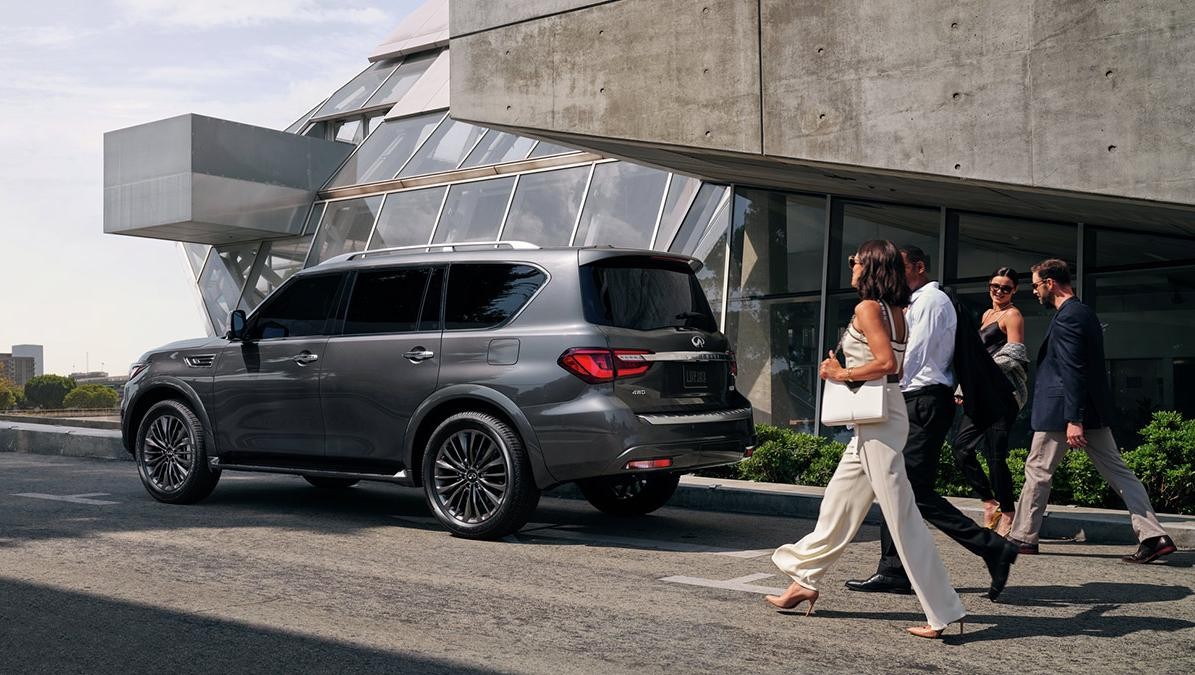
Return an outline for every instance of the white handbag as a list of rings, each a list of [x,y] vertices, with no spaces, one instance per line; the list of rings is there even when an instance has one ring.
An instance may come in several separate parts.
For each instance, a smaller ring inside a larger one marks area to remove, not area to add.
[[[858,425],[884,422],[887,418],[886,393],[887,377],[882,377],[860,383],[847,383],[830,380],[824,381],[821,411],[821,423],[828,426]]]

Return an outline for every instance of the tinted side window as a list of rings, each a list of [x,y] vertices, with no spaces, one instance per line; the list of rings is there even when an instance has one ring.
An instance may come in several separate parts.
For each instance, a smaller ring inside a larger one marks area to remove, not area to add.
[[[343,331],[345,335],[409,332],[417,329],[420,307],[428,274],[427,268],[404,268],[402,269],[372,270],[359,273],[354,284]]]
[[[470,263],[450,266],[445,313],[445,329],[477,329],[495,326],[506,321],[524,306],[546,279],[546,275],[537,268],[526,265]]]
[[[717,330],[717,324],[695,274],[686,264],[643,258],[628,257],[612,259],[584,266],[581,273],[584,309],[587,321],[593,323],[637,330],[649,330],[671,327],[689,327],[712,332]]]
[[[270,298],[256,315],[248,333],[249,339],[290,338],[323,334],[341,282],[341,275],[334,274],[301,278],[295,281]]]
[[[432,270],[427,292],[424,300],[419,329],[421,331],[429,331],[440,330],[441,316],[441,310],[445,272],[445,268],[439,267]]]

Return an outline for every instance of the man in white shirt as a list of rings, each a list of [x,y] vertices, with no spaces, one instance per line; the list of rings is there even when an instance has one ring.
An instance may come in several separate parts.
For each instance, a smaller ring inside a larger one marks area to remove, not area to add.
[[[1005,587],[1010,569],[1017,556],[1017,548],[992,531],[982,528],[935,491],[941,449],[952,424],[955,412],[954,391],[956,382],[953,367],[956,343],[957,313],[951,300],[928,275],[928,257],[919,247],[905,246],[900,250],[905,260],[906,278],[913,293],[905,315],[909,330],[901,383],[909,417],[909,436],[903,451],[907,472],[921,516],[963,546],[984,559],[992,578],[987,596],[994,601]],[[876,574],[869,579],[847,581],[846,586],[853,590],[876,592],[909,593],[912,589],[886,524],[881,529],[882,557]]]

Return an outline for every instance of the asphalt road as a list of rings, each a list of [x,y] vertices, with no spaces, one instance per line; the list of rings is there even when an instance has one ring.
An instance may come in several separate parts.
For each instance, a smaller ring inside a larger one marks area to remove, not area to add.
[[[1021,558],[998,605],[980,597],[988,580],[981,561],[938,534],[939,549],[970,613],[965,635],[932,642],[903,634],[903,627],[924,622],[914,597],[852,593],[842,588],[843,580],[870,575],[878,556],[877,529],[866,526],[827,580],[814,616],[771,610],[759,591],[786,586],[766,552],[809,531],[813,521],[666,509],[643,519],[623,520],[602,516],[583,502],[545,497],[528,528],[504,542],[474,542],[451,537],[432,522],[418,491],[373,483],[342,491],[317,490],[295,477],[226,473],[215,493],[199,506],[166,506],[149,499],[129,462],[0,453],[0,672],[540,672],[547,673],[672,672],[1110,672],[1195,673],[1195,552],[1181,551],[1164,563],[1135,568],[1117,561],[1128,549],[1060,542],[1045,547],[1053,554]]]

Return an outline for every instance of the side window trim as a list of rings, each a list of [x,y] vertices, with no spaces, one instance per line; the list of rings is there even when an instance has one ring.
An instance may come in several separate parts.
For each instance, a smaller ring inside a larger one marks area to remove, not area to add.
[[[429,270],[419,311],[418,332],[442,332],[444,324],[445,301],[447,288],[448,265],[431,265]],[[437,307],[434,325],[424,329],[424,316],[428,303],[433,300],[430,296],[432,285],[438,278],[440,280],[438,297],[434,299]]]
[[[262,317],[290,287],[303,280],[324,276],[339,275],[339,283],[331,306],[333,311],[325,315],[323,328],[317,333],[299,336],[261,337],[252,339],[256,342],[276,342],[295,339],[310,339],[318,337],[330,337],[334,328],[339,308],[345,295],[345,287],[348,274],[344,272],[321,275],[293,275],[273,292],[247,317],[246,326],[246,335],[252,334]]]
[[[422,312],[427,299],[428,288],[437,270],[443,266],[424,264],[410,264],[352,270],[348,274],[349,279],[342,287],[342,294],[337,315],[333,318],[336,322],[335,329],[330,335],[333,337],[379,336],[392,335],[403,335],[433,331],[437,328],[426,330],[422,328]],[[345,331],[347,323],[349,309],[359,280],[362,272],[383,271],[397,271],[400,270],[423,270],[427,272],[424,285],[420,293],[420,302],[416,317],[416,329],[411,331],[385,331],[361,333],[349,333]],[[443,286],[441,290],[443,296]]]

